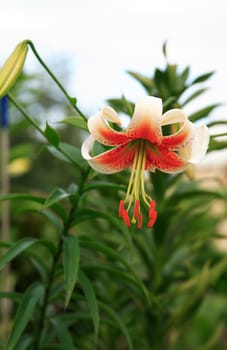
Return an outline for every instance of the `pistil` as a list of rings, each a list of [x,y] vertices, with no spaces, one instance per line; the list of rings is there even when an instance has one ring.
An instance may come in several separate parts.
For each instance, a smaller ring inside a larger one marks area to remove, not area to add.
[[[140,199],[144,200],[143,201],[149,209],[148,218],[149,216],[148,227],[152,227],[154,225],[157,215],[155,208],[155,201],[145,192],[144,183],[144,177],[146,161],[146,145],[147,141],[141,139],[137,141],[135,154],[131,172],[131,174],[125,200],[121,200],[119,206],[119,215],[123,220],[126,226],[129,227],[131,223],[135,224],[136,223],[139,230],[142,226],[142,217]],[[133,214],[131,220],[130,219],[129,212],[134,202]]]

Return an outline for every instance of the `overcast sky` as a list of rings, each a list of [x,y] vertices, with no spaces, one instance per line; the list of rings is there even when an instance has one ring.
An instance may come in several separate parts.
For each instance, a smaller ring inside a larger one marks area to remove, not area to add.
[[[135,100],[138,95],[143,93],[143,89],[124,72],[128,69],[151,75],[154,68],[162,66],[164,62],[161,48],[164,41],[168,39],[168,55],[171,63],[178,63],[182,67],[189,64],[192,68],[192,74],[197,75],[212,70],[218,71],[215,76],[209,83],[210,90],[201,102],[203,105],[219,101],[227,103],[227,45],[226,41],[227,25],[227,12],[225,0],[192,0],[188,1],[178,0],[112,0],[11,0],[1,5],[0,38],[1,45],[0,52],[0,62],[3,62],[18,42],[28,38],[32,40],[42,57],[49,62],[55,57],[63,56],[69,58],[72,65],[72,79],[70,89],[70,93],[78,98],[79,105],[93,113],[103,106],[104,100],[109,97],[119,97],[123,92],[127,97]],[[220,108],[214,113],[214,117],[227,118],[227,105]],[[30,54],[27,59],[25,68],[32,69],[34,60]]]

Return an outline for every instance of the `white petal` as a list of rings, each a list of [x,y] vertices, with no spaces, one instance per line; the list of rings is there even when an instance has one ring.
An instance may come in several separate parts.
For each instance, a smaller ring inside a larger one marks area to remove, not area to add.
[[[202,125],[197,128],[196,129],[193,142],[192,141],[191,148],[191,153],[189,161],[190,163],[195,164],[201,161],[205,155],[206,154],[209,142],[209,132],[208,128],[204,125]]]
[[[188,121],[188,118],[186,114],[183,110],[179,109],[171,109],[163,114],[161,121],[161,125],[168,125],[170,124],[186,122],[187,119]]]
[[[107,106],[102,109],[102,117],[107,120],[115,123],[120,125],[121,123],[121,122],[118,115],[113,108],[112,108],[108,106]]]
[[[88,161],[93,158],[90,155],[90,151],[92,148],[94,144],[95,140],[93,137],[94,136],[89,136],[83,143],[81,149],[81,153],[83,158]]]

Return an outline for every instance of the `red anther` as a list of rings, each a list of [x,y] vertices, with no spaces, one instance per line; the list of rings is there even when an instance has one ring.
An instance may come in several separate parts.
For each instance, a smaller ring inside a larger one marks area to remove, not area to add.
[[[122,217],[126,226],[129,227],[131,226],[130,218],[126,209],[124,209],[122,213]]]
[[[137,199],[135,200],[134,211],[133,216],[136,220],[139,215],[141,213],[139,211],[140,207],[140,203],[139,199]]]
[[[123,213],[125,209],[124,206],[124,200],[120,200],[119,207],[119,217],[122,218],[123,218]]]
[[[155,211],[156,201],[154,200],[152,200],[150,204],[149,212],[148,217],[151,218],[152,218],[153,214]]]
[[[157,216],[157,211],[153,211],[152,216],[151,216],[147,225],[149,228],[153,227],[153,226],[155,223]]]
[[[143,214],[139,213],[138,218],[137,228],[140,229],[142,228],[142,215]]]

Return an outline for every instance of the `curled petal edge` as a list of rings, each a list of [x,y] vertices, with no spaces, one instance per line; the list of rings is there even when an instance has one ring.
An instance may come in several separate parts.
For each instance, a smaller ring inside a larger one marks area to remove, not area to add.
[[[100,173],[109,174],[117,173],[131,166],[133,161],[135,152],[135,148],[128,148],[128,143],[126,143],[117,147],[113,148],[98,155],[91,157],[90,152],[94,144],[95,140],[93,136],[89,136],[82,145],[81,152],[83,157],[89,164],[94,170]]]
[[[206,125],[202,125],[196,128],[194,138],[191,145],[191,152],[190,157],[188,161],[192,164],[196,164],[201,161],[204,157],[206,153],[208,148],[210,135],[209,134],[209,130]]]
[[[127,142],[128,138],[124,132],[119,132],[115,130],[110,126],[108,122],[111,122],[119,125],[122,123],[121,122],[117,113],[110,107],[105,107],[96,115],[88,119],[88,128],[91,134],[94,138],[95,140],[104,145],[111,146],[116,146],[124,143]]]

